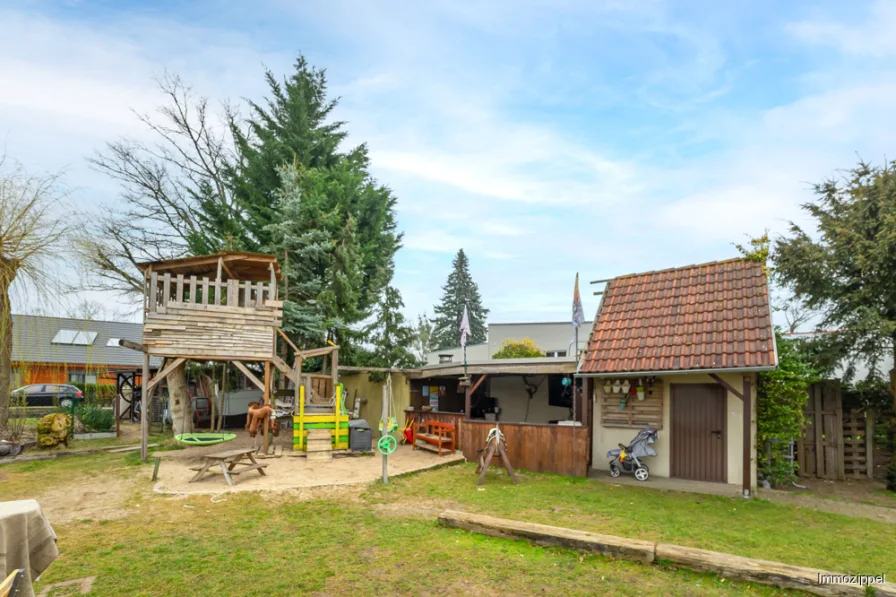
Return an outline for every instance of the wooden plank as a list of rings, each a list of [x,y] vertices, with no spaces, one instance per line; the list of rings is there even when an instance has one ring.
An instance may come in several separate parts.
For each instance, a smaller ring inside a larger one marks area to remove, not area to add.
[[[820,575],[832,575],[837,576],[841,574],[818,569],[794,566],[777,562],[749,558],[705,550],[661,543],[656,545],[655,556],[658,560],[669,561],[695,571],[714,574],[724,577],[775,586],[781,588],[802,590],[817,595],[836,597],[848,595],[862,596],[867,594],[865,588],[855,584],[819,584]],[[886,583],[882,585],[874,585],[877,594],[896,594],[896,584]]]
[[[251,298],[251,282],[243,282],[239,285],[243,290],[243,297],[244,295],[243,303],[243,307],[247,308],[251,308],[253,306]]]
[[[163,277],[163,288],[161,306],[163,307],[167,306],[170,298],[171,288],[171,273],[165,273]]]
[[[874,470],[873,460],[874,448],[875,422],[873,416],[868,416],[867,410],[865,413],[865,438],[866,446],[865,450],[866,454],[866,474],[868,478],[873,478]]]
[[[191,275],[189,281],[189,303],[196,303],[197,301],[196,293],[197,289],[197,278],[195,275]]]
[[[208,305],[209,291],[209,280],[206,276],[202,280],[202,298],[201,305]]]
[[[176,278],[175,295],[174,300],[178,302],[183,302],[184,280],[184,274],[178,274]]]
[[[835,440],[837,459],[837,477],[840,481],[845,479],[844,447],[843,424],[842,398],[839,385],[828,385],[828,389],[832,392],[833,396],[836,416],[835,427]]]
[[[826,476],[825,472],[823,431],[822,412],[821,387],[819,384],[813,384],[812,389],[813,394],[812,399],[814,406],[814,434],[816,457],[816,476],[822,478]]]
[[[239,295],[239,289],[238,287],[239,281],[235,279],[231,279],[227,281],[227,306],[238,307]]]
[[[154,377],[146,384],[144,384],[146,391],[150,391],[169,375],[173,370],[186,361],[186,358],[177,358],[168,364]]]
[[[221,288],[220,275],[219,278],[211,283],[214,289],[214,305],[219,306],[221,305],[222,290]]]
[[[157,272],[151,272],[150,276],[149,299],[149,312],[155,312],[158,307],[157,301],[158,301],[157,293],[158,289],[158,276]]]
[[[254,384],[263,391],[265,391],[265,384],[258,379],[243,363],[237,360],[231,362]]]
[[[271,360],[275,367],[282,373],[295,383],[298,383],[298,378],[296,378],[294,372],[288,365],[288,364],[275,354],[274,353]]]
[[[654,562],[655,543],[647,541],[625,538],[545,525],[499,518],[490,516],[448,510],[441,513],[438,518],[440,524],[490,536],[506,538],[521,538],[533,541],[540,545],[550,545],[594,552],[616,558],[646,563]]]
[[[299,348],[292,342],[286,334],[281,328],[277,327],[276,330],[277,332],[298,355],[300,352]],[[300,356],[298,360],[302,360]]]

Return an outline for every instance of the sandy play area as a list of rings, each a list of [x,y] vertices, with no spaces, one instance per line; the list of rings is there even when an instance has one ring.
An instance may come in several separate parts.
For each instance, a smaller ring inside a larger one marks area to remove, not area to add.
[[[382,478],[382,460],[379,454],[363,456],[359,455],[336,456],[329,462],[307,462],[301,452],[293,452],[282,436],[275,440],[275,444],[283,446],[282,456],[278,458],[257,458],[259,462],[267,464],[266,476],[262,476],[256,471],[250,471],[233,477],[234,486],[230,491],[278,491],[294,489],[370,482]],[[201,465],[205,454],[253,446],[252,441],[245,432],[240,432],[236,440],[213,446],[193,447],[182,450],[156,453],[161,459],[157,482],[154,487],[154,492],[176,494],[185,493],[216,494],[229,489],[220,471],[210,472],[201,480],[194,483],[189,482],[196,472],[189,469]],[[460,453],[440,456],[423,449],[413,450],[411,446],[401,446],[387,459],[390,477],[463,461],[465,457]]]

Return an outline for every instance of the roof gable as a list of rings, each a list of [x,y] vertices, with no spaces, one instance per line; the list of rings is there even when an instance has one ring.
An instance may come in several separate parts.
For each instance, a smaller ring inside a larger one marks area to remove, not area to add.
[[[735,259],[614,278],[607,283],[580,371],[584,374],[645,373],[672,371],[771,368],[777,366],[766,273],[761,264],[742,259]]]

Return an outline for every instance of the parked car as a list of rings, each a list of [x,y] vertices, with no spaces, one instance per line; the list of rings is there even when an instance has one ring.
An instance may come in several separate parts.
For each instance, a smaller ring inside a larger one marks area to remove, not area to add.
[[[205,427],[210,426],[211,416],[211,406],[209,398],[200,396],[192,396],[191,400],[193,423],[193,427]],[[164,418],[167,425],[171,426],[173,421],[167,404],[164,413]]]
[[[67,384],[32,384],[17,389],[13,391],[13,395],[19,395],[24,394],[27,407],[38,406],[46,407],[59,406],[65,408],[70,408],[74,402],[78,403],[84,400],[83,392],[75,386]]]

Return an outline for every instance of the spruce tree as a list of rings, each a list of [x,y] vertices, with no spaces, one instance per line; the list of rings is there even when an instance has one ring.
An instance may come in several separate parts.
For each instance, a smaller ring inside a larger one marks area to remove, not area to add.
[[[467,307],[470,326],[470,332],[467,338],[467,345],[483,343],[487,340],[486,320],[489,310],[482,306],[478,287],[470,275],[468,258],[461,248],[452,263],[453,269],[443,288],[443,296],[440,304],[434,307],[435,315],[433,323],[433,344],[440,349],[456,347],[460,346],[460,325],[465,305]]]
[[[368,340],[373,346],[372,357],[367,361],[374,366],[386,368],[410,368],[420,365],[411,349],[415,338],[415,333],[413,327],[407,323],[401,311],[404,305],[399,291],[390,285],[386,287],[376,308],[374,321],[365,330]]]
[[[240,234],[233,247],[253,251],[276,251],[281,261],[284,238],[281,225],[290,226],[281,210],[283,205],[281,168],[285,165],[296,171],[290,181],[296,188],[289,191],[301,195],[293,230],[307,232],[317,227],[326,232],[315,241],[330,244],[331,249],[324,258],[307,265],[293,264],[297,269],[312,269],[319,290],[317,314],[324,318],[328,336],[343,347],[342,360],[349,365],[363,337],[353,330],[368,316],[392,277],[395,253],[400,246],[401,235],[396,230],[394,209],[396,200],[391,191],[371,178],[366,145],[345,149],[340,148],[346,136],[343,123],[331,117],[338,102],[328,98],[325,71],[311,67],[303,57],[298,57],[293,74],[281,81],[270,71],[265,75],[270,95],[263,105],[250,103],[250,117],[246,123],[234,123],[232,131],[239,160],[228,172],[232,193],[239,208]],[[292,276],[290,267],[284,285],[298,286],[312,282]],[[228,222],[234,214],[207,214],[207,219]],[[297,253],[289,258],[303,259]]]

